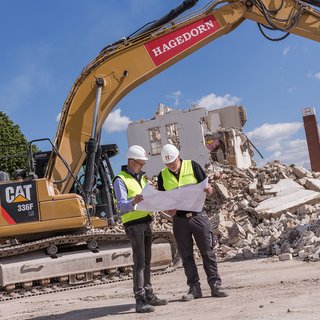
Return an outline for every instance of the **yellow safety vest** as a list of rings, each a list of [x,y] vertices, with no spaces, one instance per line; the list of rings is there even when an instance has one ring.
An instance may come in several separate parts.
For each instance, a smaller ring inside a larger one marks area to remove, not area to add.
[[[135,195],[140,194],[142,190],[145,186],[146,184],[146,180],[144,176],[142,177],[140,182],[141,186],[140,185],[136,179],[134,179],[131,175],[124,171],[121,171],[117,176],[121,178],[125,184],[127,189],[127,199],[132,199]],[[123,224],[132,221],[146,217],[149,215],[152,216],[152,213],[140,210],[133,210],[135,211],[128,212],[122,215],[121,218]]]
[[[177,179],[169,170],[166,166],[161,172],[163,181],[163,186],[165,190],[169,190],[181,187],[182,186],[193,184],[197,184],[198,182],[194,175],[194,173],[191,160],[182,160],[179,177],[179,182]]]

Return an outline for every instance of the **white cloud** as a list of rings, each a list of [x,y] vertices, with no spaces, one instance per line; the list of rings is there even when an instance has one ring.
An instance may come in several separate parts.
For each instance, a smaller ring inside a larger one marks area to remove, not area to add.
[[[174,105],[177,106],[179,105],[179,99],[181,95],[182,94],[180,90],[176,90],[178,91],[173,92],[165,97],[172,98],[174,99]]]
[[[126,130],[129,124],[129,123],[133,122],[126,116],[121,116],[121,109],[116,109],[116,110],[110,113],[105,122],[103,126],[104,130],[111,133],[112,132],[117,132]]]
[[[256,128],[248,133],[247,134],[250,140],[254,141],[254,143],[260,146],[264,146],[265,147],[270,146],[278,142],[279,143],[284,140],[288,139],[302,128],[302,123],[298,122],[291,123],[283,123],[271,124],[265,123],[260,127]]]
[[[61,112],[57,114],[56,117],[56,122],[59,122],[61,117]]]
[[[279,145],[279,149],[268,155],[266,159],[264,159],[264,163],[269,161],[278,160],[283,163],[288,165],[293,164],[304,166],[308,169],[310,168],[310,164],[308,150],[306,140],[302,139],[294,139],[296,140],[286,141]]]
[[[278,160],[283,163],[288,165],[293,164],[301,165],[307,168],[310,168],[309,158],[306,140],[298,138],[294,139],[293,136],[295,134],[303,127],[302,123],[294,122],[292,123],[264,124],[260,127],[255,129],[247,134],[248,137],[251,141],[265,157],[263,160],[259,159],[257,155],[255,155],[256,161],[259,166],[263,165],[267,162],[275,160]]]
[[[320,80],[320,72],[315,73],[315,74],[309,71],[307,75],[308,78],[314,78],[318,80]]]
[[[236,105],[240,103],[241,99],[235,96],[233,98],[232,96],[228,94],[224,96],[217,96],[213,93],[212,93],[208,95],[200,98],[196,103],[199,107],[201,107],[205,108],[209,110],[218,109],[223,107]]]
[[[296,87],[291,87],[286,90],[290,93],[296,90]]]
[[[277,142],[273,144],[270,144],[272,145],[266,147],[266,150],[270,152],[275,152],[277,149],[278,151],[281,146],[282,145],[278,142]]]
[[[291,48],[290,47],[286,47],[283,51],[283,55],[286,56],[289,52]]]

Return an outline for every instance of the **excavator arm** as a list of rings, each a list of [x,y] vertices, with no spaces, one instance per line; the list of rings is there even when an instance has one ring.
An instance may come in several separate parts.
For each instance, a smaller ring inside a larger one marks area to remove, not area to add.
[[[134,36],[120,41],[103,49],[100,53],[82,72],[74,84],[64,104],[56,137],[55,145],[59,153],[69,166],[69,173],[76,175],[79,171],[86,157],[87,152],[95,148],[95,143],[91,148],[89,142],[97,140],[103,124],[112,110],[123,97],[137,86],[214,40],[232,31],[247,19],[263,25],[270,29],[275,29],[291,33],[320,42],[320,13],[305,2],[297,0],[230,0],[228,1],[211,1],[202,9],[173,20],[168,23],[154,25]],[[60,158],[53,155],[48,164],[46,177],[53,181],[60,181],[58,188],[62,193],[68,193],[74,181],[73,175],[68,175],[68,170]],[[317,0],[312,0],[312,4],[318,4]]]

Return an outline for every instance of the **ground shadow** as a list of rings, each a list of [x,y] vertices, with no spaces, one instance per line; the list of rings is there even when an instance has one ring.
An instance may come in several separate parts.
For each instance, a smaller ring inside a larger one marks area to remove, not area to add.
[[[83,320],[98,319],[104,316],[117,315],[121,315],[135,313],[135,304],[124,304],[122,305],[110,306],[94,308],[90,308],[78,310],[74,310],[63,313],[49,315],[45,316],[41,316],[28,319],[31,320],[50,320],[54,319],[65,320],[70,320],[79,319]]]

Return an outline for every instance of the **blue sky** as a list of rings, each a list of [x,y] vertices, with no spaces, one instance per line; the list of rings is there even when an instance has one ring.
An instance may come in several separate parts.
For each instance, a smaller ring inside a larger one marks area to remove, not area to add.
[[[236,103],[246,108],[249,117],[244,130],[265,158],[262,162],[258,155],[256,159],[259,165],[271,160],[277,159],[286,164],[296,163],[309,167],[309,163],[301,110],[311,106],[320,109],[320,74],[319,43],[293,35],[280,42],[271,42],[264,38],[253,21],[246,21],[233,32],[214,41],[138,87],[121,100],[107,120],[102,137],[103,143],[118,143],[121,154],[111,161],[116,172],[124,162],[127,145],[126,128],[130,121],[153,118],[159,102],[177,109],[187,109],[196,103],[202,106],[220,107]],[[0,80],[0,110],[6,112],[15,123],[19,125],[28,140],[48,137],[54,140],[58,123],[57,118],[70,89],[83,68],[107,45],[129,35],[146,23],[159,18],[181,3],[182,0],[165,1],[161,0],[54,0],[2,0],[0,14],[1,41],[0,46],[1,67]],[[199,0],[197,8],[204,6],[208,2]]]

